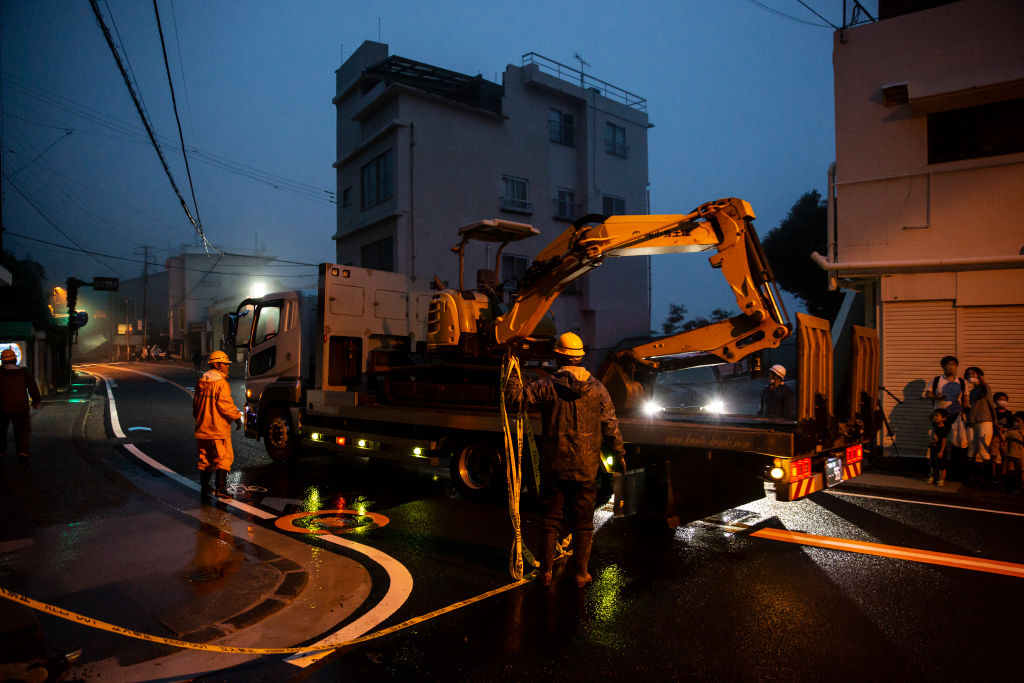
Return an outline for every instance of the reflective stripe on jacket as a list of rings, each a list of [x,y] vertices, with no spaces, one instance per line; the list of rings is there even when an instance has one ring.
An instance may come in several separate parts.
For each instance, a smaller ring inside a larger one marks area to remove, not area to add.
[[[231,439],[231,423],[240,418],[240,412],[233,402],[230,391],[230,387],[224,375],[215,369],[211,369],[200,378],[196,385],[193,400],[193,415],[196,420],[194,437],[206,439]]]

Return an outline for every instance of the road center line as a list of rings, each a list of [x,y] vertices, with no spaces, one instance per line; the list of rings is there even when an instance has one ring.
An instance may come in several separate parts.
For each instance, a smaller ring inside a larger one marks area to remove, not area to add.
[[[385,569],[389,578],[389,586],[387,592],[378,603],[360,618],[318,642],[316,645],[342,642],[361,636],[388,618],[406,602],[413,586],[413,579],[406,567],[390,556],[369,546],[328,534],[316,537],[362,554]],[[180,484],[192,490],[199,490],[199,484],[167,467],[146,454],[133,444],[123,443],[122,446],[140,460]],[[119,438],[125,438],[118,418],[115,399],[108,378],[92,370],[93,375],[104,380],[110,412],[112,432]],[[278,515],[233,499],[221,500],[225,504],[266,520],[275,519]],[[305,667],[326,656],[330,651],[296,657],[285,660],[296,666]]]
[[[941,503],[894,498],[847,492],[831,489],[826,492],[834,495],[838,495],[888,501],[930,506],[942,507],[963,510],[1024,517],[1024,513],[999,510],[993,509],[963,506]]]
[[[865,554],[980,571],[1024,578],[1024,565],[1000,561],[975,558],[967,556],[930,551],[911,548],[814,535],[791,531],[768,528],[764,528],[749,534],[753,536],[802,545],[807,545]]]

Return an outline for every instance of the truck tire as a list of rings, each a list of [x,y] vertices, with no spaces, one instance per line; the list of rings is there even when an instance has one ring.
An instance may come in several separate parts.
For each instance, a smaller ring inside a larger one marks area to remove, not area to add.
[[[298,451],[298,437],[293,431],[287,410],[275,408],[270,411],[265,424],[264,443],[267,453],[274,461],[283,463],[293,459]]]
[[[494,494],[504,485],[504,472],[499,451],[492,445],[485,442],[473,442],[467,444],[457,445],[453,450],[450,460],[450,470],[452,482],[463,497],[470,500],[481,500]]]

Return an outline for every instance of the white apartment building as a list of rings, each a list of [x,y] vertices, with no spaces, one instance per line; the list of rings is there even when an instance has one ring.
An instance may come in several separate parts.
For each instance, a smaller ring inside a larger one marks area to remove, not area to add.
[[[883,407],[889,418],[901,456],[926,453],[928,420],[933,405],[920,397],[939,370],[939,359],[947,353],[959,357],[961,372],[970,365],[981,367],[994,390],[1008,392],[1012,409],[1024,409],[1024,44],[1024,6],[1017,0],[879,0],[879,21],[835,32],[834,50],[836,157],[831,195],[830,240],[826,266],[837,285],[865,291],[868,325],[877,324],[882,343],[882,383],[902,404],[883,394]]]
[[[458,287],[458,260],[450,249],[459,242],[458,229],[477,220],[495,218],[531,224],[542,233],[532,239],[509,245],[503,253],[500,278],[510,290],[545,245],[585,214],[644,214],[648,212],[647,116],[645,99],[530,52],[519,66],[507,65],[500,84],[392,55],[385,44],[367,41],[337,70],[337,234],[337,262],[408,274],[414,288],[428,289],[435,276],[451,287]],[[551,307],[559,331],[577,331],[592,349],[607,349],[625,337],[650,331],[649,257],[609,259],[602,267],[573,284]],[[477,268],[493,268],[496,245],[473,244],[467,254],[465,287],[475,286]]]
[[[204,355],[221,348],[221,315],[233,311],[244,298],[297,287],[295,280],[281,282],[265,268],[275,259],[269,256],[222,253],[199,246],[183,246],[178,254],[166,259],[168,300],[166,309],[155,308],[153,315],[163,314],[169,316],[169,344],[171,351],[188,360],[196,350]],[[304,286],[312,285],[315,278],[311,277]]]

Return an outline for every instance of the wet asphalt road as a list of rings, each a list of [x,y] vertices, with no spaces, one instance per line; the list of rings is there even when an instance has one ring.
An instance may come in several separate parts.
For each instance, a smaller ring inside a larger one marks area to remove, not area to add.
[[[530,583],[336,652],[303,669],[285,662],[283,656],[265,656],[218,671],[215,654],[204,680],[495,680],[627,678],[745,680],[1020,680],[1019,616],[1024,600],[1023,577],[778,541],[751,535],[760,529],[780,529],[1024,565],[1024,516],[843,495],[839,488],[796,503],[754,502],[715,521],[698,522],[671,531],[635,518],[616,519],[601,511],[591,564],[595,584],[581,592],[571,582],[571,562],[552,590]],[[386,526],[332,530],[380,552],[403,566],[412,578],[411,591],[394,613],[369,630],[374,631],[437,611],[509,583],[507,570],[511,531],[505,506],[465,501],[452,492],[443,469],[404,468],[326,454],[312,454],[287,467],[272,463],[257,443],[235,438],[236,461],[231,480],[238,497],[256,508],[282,513],[361,506],[388,519]],[[91,368],[115,380],[112,389],[121,426],[140,450],[172,470],[196,480],[188,389],[196,379],[190,368],[169,364],[133,364]],[[389,592],[389,571],[371,560],[307,534],[290,535],[362,563],[374,583],[365,604],[347,619],[356,620]],[[530,502],[524,502],[524,538],[534,547],[539,522]],[[125,452],[124,472],[158,476]],[[295,641],[263,645],[284,647],[310,643],[328,633],[311,631]],[[242,510],[224,509],[250,523],[274,528]],[[111,506],[110,500],[97,499],[95,508]],[[240,384],[236,384],[236,403],[241,405]]]

